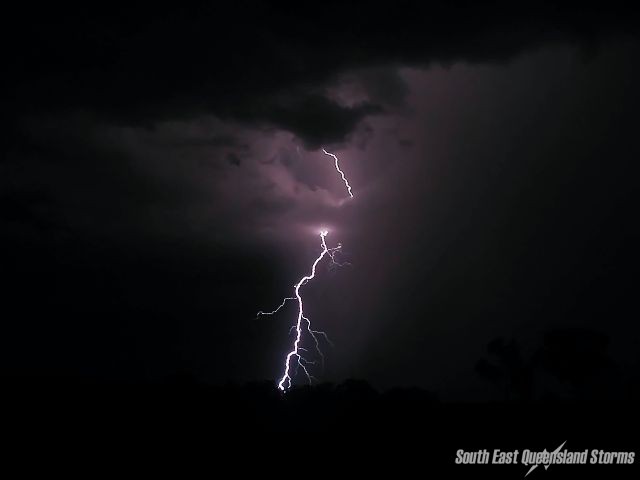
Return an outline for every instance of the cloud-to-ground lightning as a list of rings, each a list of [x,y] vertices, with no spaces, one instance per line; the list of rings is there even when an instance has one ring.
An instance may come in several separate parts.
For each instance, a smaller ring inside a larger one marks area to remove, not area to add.
[[[295,297],[286,297],[282,302],[275,310],[268,312],[259,311],[257,315],[272,315],[276,313],[290,300],[297,300],[298,306],[298,310],[296,323],[292,327],[292,331],[295,327],[296,336],[292,348],[287,354],[285,358],[283,374],[278,383],[278,388],[283,391],[287,390],[291,387],[294,374],[292,372],[292,358],[295,362],[296,368],[301,368],[311,383],[313,377],[306,366],[316,363],[306,359],[301,353],[307,350],[301,345],[303,342],[303,332],[306,331],[314,341],[315,348],[321,359],[324,360],[324,356],[320,348],[318,336],[323,336],[330,344],[330,342],[325,332],[314,330],[312,328],[310,319],[304,314],[303,301],[300,291],[301,287],[311,280],[315,278],[317,266],[325,256],[330,256],[332,263],[336,263],[334,259],[335,252],[341,249],[341,245],[331,248],[327,247],[325,238],[328,234],[327,229],[320,232],[322,250],[318,257],[313,262],[310,273],[304,276],[295,284],[294,291]]]
[[[352,190],[350,185],[344,173],[341,169],[339,165],[339,160],[337,156],[335,154],[327,152],[323,147],[322,149],[323,153],[326,155],[333,157],[334,161],[335,167],[339,174],[340,174],[343,181],[344,182],[350,197],[353,198]]]
[[[311,384],[313,377],[307,367],[316,363],[306,359],[301,352],[308,352],[303,346],[303,336],[306,332],[313,340],[315,349],[324,365],[324,355],[320,347],[319,336],[321,336],[330,344],[332,344],[325,332],[313,329],[309,318],[305,316],[303,300],[299,289],[315,277],[317,267],[326,255],[331,259],[330,266],[341,266],[348,265],[347,261],[343,263],[336,260],[336,254],[343,246],[339,243],[333,248],[327,247],[325,238],[328,234],[328,230],[324,229],[320,232],[322,251],[312,264],[310,273],[302,277],[294,286],[294,297],[285,297],[276,309],[266,312],[260,310],[256,316],[267,315],[274,315],[282,309],[288,301],[296,300],[298,305],[297,318],[295,324],[291,327],[290,332],[295,331],[296,335],[291,350],[286,354],[282,375],[277,384],[278,389],[285,391],[291,388],[293,380],[298,370],[302,369]],[[352,189],[344,173],[340,168],[338,157],[322,148],[323,154],[333,157],[336,170],[341,176],[350,197],[353,198]],[[292,361],[295,362],[295,371],[292,370]]]

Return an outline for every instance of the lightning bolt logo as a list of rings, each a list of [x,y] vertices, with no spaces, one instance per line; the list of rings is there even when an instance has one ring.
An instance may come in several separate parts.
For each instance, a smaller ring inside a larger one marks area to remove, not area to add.
[[[565,445],[566,441],[565,441],[551,453],[553,454],[557,454],[562,448]],[[525,475],[525,477],[526,477],[540,465],[538,464],[532,466],[531,467]],[[545,470],[549,469],[550,464],[546,464],[548,465],[544,465]]]

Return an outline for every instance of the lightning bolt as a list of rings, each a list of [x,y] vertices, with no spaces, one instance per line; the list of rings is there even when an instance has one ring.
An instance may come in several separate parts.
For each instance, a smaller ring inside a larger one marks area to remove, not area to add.
[[[303,334],[308,334],[313,340],[316,351],[324,366],[324,355],[320,347],[319,336],[323,337],[328,344],[333,345],[325,332],[312,329],[311,321],[304,313],[303,299],[300,293],[302,287],[315,278],[317,266],[327,255],[331,260],[330,266],[341,266],[350,265],[346,262],[342,263],[336,260],[336,254],[342,247],[341,243],[331,248],[327,247],[325,238],[328,234],[328,230],[324,229],[320,232],[322,251],[312,264],[310,273],[302,277],[294,286],[294,297],[285,297],[278,307],[269,312],[259,311],[257,317],[264,315],[274,315],[278,312],[290,301],[297,301],[298,307],[297,320],[290,330],[290,334],[294,329],[296,333],[292,348],[285,357],[283,373],[277,384],[279,390],[285,391],[291,388],[293,379],[301,368],[310,384],[314,378],[307,367],[317,362],[308,360],[300,353],[308,351],[303,346]],[[350,197],[353,198],[352,189],[344,173],[340,168],[338,157],[322,148],[323,154],[333,157],[336,170],[341,176]],[[295,365],[295,371],[292,371],[292,365]]]
[[[296,373],[292,373],[292,361],[295,361],[296,371],[301,368],[310,383],[311,383],[314,377],[310,374],[308,366],[316,363],[308,360],[300,353],[308,351],[302,346],[304,332],[308,333],[313,340],[315,345],[315,349],[324,364],[324,355],[321,350],[318,336],[322,336],[327,342],[331,344],[329,339],[325,332],[313,330],[310,319],[305,315],[303,305],[303,299],[300,292],[301,287],[311,280],[315,278],[317,266],[323,259],[326,255],[330,258],[332,263],[338,264],[334,258],[336,252],[341,249],[341,244],[335,247],[329,248],[326,243],[325,238],[328,234],[327,229],[320,232],[322,251],[313,263],[309,274],[302,277],[294,286],[294,297],[285,297],[282,302],[275,310],[268,312],[259,311],[257,316],[264,315],[273,315],[279,311],[289,300],[296,300],[298,304],[298,308],[297,319],[291,330],[295,329],[296,334],[292,349],[287,354],[285,358],[283,374],[278,383],[278,388],[282,391],[286,391],[291,387],[293,377]]]
[[[257,314],[256,318],[260,317],[262,315],[273,315],[277,313],[280,309],[284,307],[287,301],[293,300],[297,299],[294,297],[285,297],[282,302],[275,310],[268,312],[259,311]]]
[[[327,152],[323,147],[322,150],[325,155],[333,157],[335,166],[335,168],[340,175],[347,189],[348,193],[351,198],[353,198],[352,190],[344,173],[340,168],[339,164],[339,160],[337,156],[335,154]]]

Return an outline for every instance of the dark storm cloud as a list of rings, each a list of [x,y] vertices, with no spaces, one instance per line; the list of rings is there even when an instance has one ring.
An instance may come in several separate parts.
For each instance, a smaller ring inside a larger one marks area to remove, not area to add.
[[[577,41],[593,46],[603,33],[633,30],[636,17],[621,3],[607,2],[606,10],[591,10],[578,2],[573,9],[542,2],[497,2],[486,5],[472,4],[462,9],[447,2],[402,2],[380,5],[363,2],[324,2],[321,8],[305,8],[303,4],[270,6],[262,2],[242,1],[220,8],[216,2],[203,2],[187,7],[151,7],[134,4],[105,8],[48,6],[25,10],[10,6],[3,16],[10,25],[5,31],[5,112],[10,116],[22,113],[79,109],[123,125],[142,124],[206,114],[248,123],[272,125],[293,132],[311,147],[342,140],[363,116],[380,110],[375,105],[348,107],[339,105],[319,95],[318,88],[342,71],[389,64],[429,64],[436,61],[448,64],[458,61],[486,62],[505,61],[525,49],[554,41]],[[368,76],[373,91],[388,90],[386,96],[393,102],[401,101],[402,87],[389,76]]]
[[[165,146],[180,148],[189,147],[210,147],[214,148],[231,147],[238,149],[246,149],[246,145],[242,144],[235,136],[222,134],[206,137],[208,136],[183,136],[178,138],[170,139],[163,138],[158,140],[164,142]]]
[[[234,153],[229,153],[226,158],[229,163],[234,166],[239,167],[241,163],[241,159]]]
[[[345,135],[353,131],[359,121],[367,115],[382,112],[380,107],[370,104],[360,105],[352,108],[343,107],[319,94],[306,96],[291,97],[291,101],[284,102],[266,106],[262,117],[266,122],[272,123],[285,130],[293,132],[302,139],[309,148],[316,149],[323,144],[341,142]]]
[[[384,105],[388,105],[396,109],[406,108],[406,98],[409,92],[408,87],[401,77],[397,70],[386,68],[371,68],[359,72],[357,79],[370,98],[375,102]]]

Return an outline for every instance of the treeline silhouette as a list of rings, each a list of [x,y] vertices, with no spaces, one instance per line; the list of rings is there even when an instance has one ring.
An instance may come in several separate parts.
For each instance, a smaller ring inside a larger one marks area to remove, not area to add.
[[[125,383],[107,379],[67,377],[2,376],[4,413],[18,425],[28,422],[60,428],[75,425],[82,429],[125,428],[136,425],[144,432],[180,430],[189,426],[204,432],[208,429],[235,433],[245,431],[305,432],[337,431],[361,434],[380,432],[405,432],[411,430],[448,429],[450,425],[470,427],[481,432],[506,430],[509,435],[518,435],[523,424],[535,429],[538,421],[549,423],[552,418],[559,425],[568,424],[578,430],[593,410],[615,412],[623,417],[637,399],[637,381],[619,382],[623,388],[613,388],[618,370],[607,352],[609,340],[604,334],[582,329],[551,330],[544,335],[542,345],[526,355],[515,340],[494,339],[487,345],[487,356],[476,363],[476,373],[498,392],[493,401],[476,403],[443,401],[436,392],[417,388],[394,388],[378,391],[365,381],[352,379],[338,384],[297,385],[285,393],[279,391],[272,380],[244,384],[208,385],[197,381],[187,372],[178,373],[155,382]]]
[[[476,373],[495,387],[499,394],[495,399],[512,402],[525,401],[567,401],[571,402],[610,401],[636,401],[640,392],[638,372],[623,372],[610,356],[608,349],[610,341],[606,334],[583,328],[561,328],[544,332],[542,344],[527,354],[515,339],[507,341],[500,336],[487,344],[487,357],[480,359],[475,366]]]
[[[100,470],[113,459],[113,452],[126,451],[146,468],[151,465],[163,468],[167,460],[197,457],[204,461],[206,472],[273,472],[299,475],[310,472],[332,475],[337,471],[361,476],[402,471],[419,471],[436,478],[456,478],[461,477],[522,478],[529,468],[523,465],[455,465],[457,450],[530,449],[551,451],[566,441],[566,447],[574,451],[597,448],[612,451],[640,449],[636,395],[615,399],[607,392],[595,395],[600,378],[617,370],[607,352],[608,338],[598,333],[580,330],[548,331],[539,347],[526,351],[514,340],[494,339],[487,346],[487,356],[476,364],[477,373],[496,394],[494,402],[453,402],[440,398],[437,393],[419,388],[393,388],[381,391],[358,379],[335,384],[299,385],[285,393],[278,391],[273,380],[243,384],[209,385],[197,381],[187,372],[179,372],[155,382],[134,383],[102,378],[14,376],[0,375],[2,438],[11,445],[41,445],[45,451],[56,452],[56,458],[72,462],[91,459],[96,452],[107,453],[107,460],[90,460],[87,471]],[[552,474],[589,478],[593,465],[566,467],[554,466]],[[612,467],[602,472],[614,478],[638,478],[637,465]],[[180,470],[192,462],[178,460]],[[42,461],[40,456],[27,461]]]

